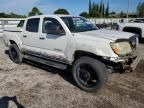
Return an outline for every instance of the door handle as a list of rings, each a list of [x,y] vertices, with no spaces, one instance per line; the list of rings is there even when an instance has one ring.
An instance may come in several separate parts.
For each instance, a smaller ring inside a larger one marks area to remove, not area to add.
[[[24,35],[22,36],[25,38],[28,36]]]
[[[46,39],[43,37],[38,38],[41,40],[42,40]]]

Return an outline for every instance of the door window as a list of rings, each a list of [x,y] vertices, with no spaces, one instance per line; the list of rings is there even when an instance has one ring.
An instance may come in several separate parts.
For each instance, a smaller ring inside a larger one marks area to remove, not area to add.
[[[42,32],[44,33],[56,35],[65,35],[65,32],[62,26],[61,25],[56,19],[52,18],[44,18],[43,24],[43,28]]]
[[[33,32],[38,32],[39,24],[40,19],[38,18],[32,18],[34,19],[29,19],[27,22],[26,27],[26,31]]]

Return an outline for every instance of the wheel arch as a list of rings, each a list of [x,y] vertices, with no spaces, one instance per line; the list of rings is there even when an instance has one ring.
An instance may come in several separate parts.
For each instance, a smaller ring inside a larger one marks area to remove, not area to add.
[[[76,50],[73,56],[73,62],[80,58],[81,57],[86,56],[97,59],[98,60],[102,61],[104,59],[102,57],[90,52],[86,51],[77,50],[77,52]]]
[[[21,48],[21,44],[16,42],[15,40],[10,39],[9,41],[10,45],[15,44],[20,50]]]
[[[10,44],[16,44],[17,45],[15,41],[13,40],[9,40]]]

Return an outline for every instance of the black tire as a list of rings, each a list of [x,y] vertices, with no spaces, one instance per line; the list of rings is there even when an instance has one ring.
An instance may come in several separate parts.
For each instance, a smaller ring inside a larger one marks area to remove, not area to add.
[[[19,49],[16,44],[12,44],[9,49],[10,57],[13,62],[18,64],[22,63],[23,59],[23,55]]]
[[[96,92],[101,89],[104,85],[107,79],[107,69],[105,65],[101,62],[95,59],[88,57],[82,57],[78,59],[73,65],[72,72],[74,80],[79,88],[80,88],[88,92]],[[84,81],[85,79],[86,81],[86,82]]]

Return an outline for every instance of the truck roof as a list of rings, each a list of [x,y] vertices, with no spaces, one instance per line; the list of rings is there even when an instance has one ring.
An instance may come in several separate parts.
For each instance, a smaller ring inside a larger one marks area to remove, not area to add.
[[[29,18],[37,18],[50,17],[55,17],[53,18],[60,17],[75,17],[71,15],[69,15],[57,14],[55,15],[40,15],[28,17]]]

